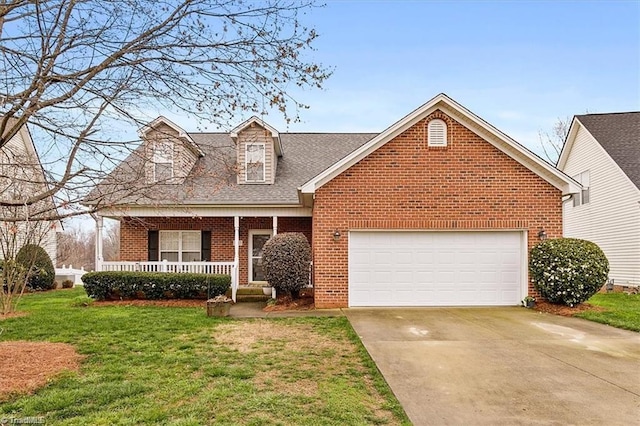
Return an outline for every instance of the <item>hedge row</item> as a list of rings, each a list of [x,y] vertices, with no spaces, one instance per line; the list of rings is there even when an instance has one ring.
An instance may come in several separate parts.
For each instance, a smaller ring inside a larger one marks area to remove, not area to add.
[[[88,296],[97,300],[142,299],[207,299],[226,293],[231,284],[231,277],[227,275],[199,274],[187,273],[182,274],[147,272],[91,272],[83,275],[82,280]]]

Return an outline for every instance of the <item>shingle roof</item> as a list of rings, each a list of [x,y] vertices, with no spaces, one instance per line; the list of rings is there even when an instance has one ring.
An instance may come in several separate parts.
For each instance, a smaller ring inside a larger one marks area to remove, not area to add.
[[[628,112],[624,113],[593,114],[579,115],[575,116],[593,136],[636,186],[640,189],[640,112]]]
[[[168,185],[153,185],[153,189],[144,188],[142,151],[141,147],[136,150],[107,177],[84,201],[88,204],[100,194],[111,194],[104,203],[129,204],[176,204],[197,205],[236,204],[254,204],[275,205],[300,204],[297,188],[326,169],[337,161],[373,138],[377,134],[365,133],[280,133],[284,155],[278,159],[275,184],[237,184],[236,155],[236,146],[228,133],[188,133],[205,155],[198,159],[190,174],[182,184]],[[137,177],[140,186],[138,190],[130,186]]]

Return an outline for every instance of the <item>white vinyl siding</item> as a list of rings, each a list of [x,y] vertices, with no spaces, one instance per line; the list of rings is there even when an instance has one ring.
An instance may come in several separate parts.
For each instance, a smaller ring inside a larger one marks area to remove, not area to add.
[[[640,284],[640,191],[609,156],[606,152],[584,128],[580,125],[563,171],[573,177],[589,169],[589,203],[574,207],[571,202],[564,203],[564,236],[585,239],[598,244],[605,253],[610,263],[610,277],[618,283]]]
[[[181,261],[182,262],[201,261],[201,235],[200,231],[159,231],[160,255],[160,260],[165,260],[175,262]]]
[[[523,296],[525,283],[523,249],[525,245],[523,232],[485,232],[463,231],[459,232],[397,231],[356,231],[349,234],[349,306],[471,306],[518,305]]]
[[[442,147],[447,146],[447,126],[444,120],[438,119],[432,119],[428,124],[428,146],[438,147]]]

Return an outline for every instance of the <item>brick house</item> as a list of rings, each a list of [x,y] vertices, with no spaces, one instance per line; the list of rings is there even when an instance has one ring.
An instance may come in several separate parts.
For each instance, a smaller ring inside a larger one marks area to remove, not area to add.
[[[527,272],[528,250],[543,237],[561,237],[563,196],[580,191],[579,184],[444,94],[440,94],[378,134],[281,133],[254,116],[228,133],[188,133],[161,117],[140,131],[144,144],[95,189],[86,203],[106,203],[100,217],[116,218],[121,224],[121,261],[100,263],[103,270],[214,271],[232,273],[234,287],[263,284],[260,262],[262,244],[277,232],[304,232],[313,249],[312,277],[316,307],[379,306],[514,305],[532,291]],[[131,184],[130,176],[137,176],[138,187]]]

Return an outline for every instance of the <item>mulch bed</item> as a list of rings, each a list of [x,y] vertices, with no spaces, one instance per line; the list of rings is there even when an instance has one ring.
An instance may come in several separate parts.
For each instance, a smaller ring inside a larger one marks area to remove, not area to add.
[[[17,341],[0,342],[0,393],[0,402],[7,400],[12,394],[30,394],[39,388],[45,385],[54,377],[63,371],[78,371],[83,357],[77,353],[72,345],[60,343]]]
[[[557,315],[566,316],[572,316],[578,313],[589,311],[601,312],[607,310],[603,308],[593,305],[586,303],[584,303],[571,307],[565,305],[555,304],[546,301],[538,300],[533,308],[538,311]]]
[[[0,321],[11,318],[22,317],[27,316],[28,314],[28,312],[18,311],[14,312],[12,312],[5,314],[0,314]]]
[[[137,306],[141,307],[146,306],[173,307],[193,307],[202,308],[206,307],[206,300],[202,299],[178,299],[156,300],[134,299],[132,300],[115,300],[95,301],[91,306]]]

